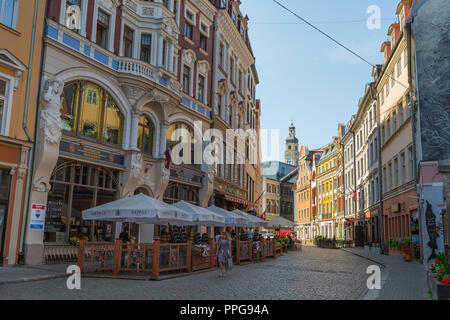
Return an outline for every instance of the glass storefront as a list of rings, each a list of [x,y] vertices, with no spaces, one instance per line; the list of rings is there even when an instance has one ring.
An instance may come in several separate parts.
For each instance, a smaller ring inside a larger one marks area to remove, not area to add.
[[[11,178],[10,171],[12,169],[0,168],[0,265],[2,264],[3,258],[3,251],[6,229],[6,222],[8,213]]]
[[[60,159],[51,180],[51,189],[48,196],[47,208],[45,224],[44,242],[62,243],[75,242],[79,239],[87,239],[90,241],[108,241],[113,240],[113,223],[109,222],[91,221],[84,221],[82,218],[82,211],[92,207],[104,204],[113,201],[117,199],[118,183],[119,172],[101,167],[94,166],[72,161]]]

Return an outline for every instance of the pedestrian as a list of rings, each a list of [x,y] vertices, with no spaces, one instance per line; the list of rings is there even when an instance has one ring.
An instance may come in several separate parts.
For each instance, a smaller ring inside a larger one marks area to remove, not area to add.
[[[217,247],[216,254],[219,265],[220,271],[219,275],[222,276],[228,276],[229,262],[232,258],[231,253],[231,244],[232,240],[231,239],[226,232],[223,232],[218,245]],[[224,271],[225,268],[225,273]]]
[[[220,238],[221,237],[219,232],[217,232],[215,237],[215,241],[218,242],[219,242]]]
[[[129,226],[124,226],[122,231],[119,236],[119,239],[122,240],[123,243],[125,243],[129,242],[128,227]]]

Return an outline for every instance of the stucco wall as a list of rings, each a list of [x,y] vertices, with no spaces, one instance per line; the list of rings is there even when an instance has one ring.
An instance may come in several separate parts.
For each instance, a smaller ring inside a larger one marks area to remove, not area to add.
[[[421,140],[424,161],[431,160],[444,160],[450,158],[450,63],[449,55],[450,49],[450,35],[449,31],[450,13],[448,0],[423,1],[418,7],[417,13],[412,24],[413,31],[415,38],[416,74],[418,97],[420,114]]]

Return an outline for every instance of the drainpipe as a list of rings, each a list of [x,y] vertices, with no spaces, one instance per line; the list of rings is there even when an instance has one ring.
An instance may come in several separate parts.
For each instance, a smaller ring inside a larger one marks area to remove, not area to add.
[[[29,56],[27,81],[25,101],[22,127],[30,142],[33,142],[33,144],[29,153],[27,163],[28,171],[25,192],[21,226],[19,250],[19,263],[23,264],[24,255],[23,248],[26,228],[26,222],[28,214],[28,209],[31,191],[30,188],[34,167],[34,162],[35,148],[33,138],[30,135],[27,126],[27,121],[29,102],[32,68],[35,44],[36,28],[38,8],[38,4],[39,0],[35,0],[34,7],[31,42]],[[35,128],[34,132],[36,137],[37,132],[39,101],[39,94],[37,94],[37,107],[35,117]],[[40,75],[42,72],[43,65],[44,41],[42,37],[41,61],[40,70]],[[40,90],[42,78],[40,76],[38,90]],[[45,12],[47,11],[48,3],[47,0]]]

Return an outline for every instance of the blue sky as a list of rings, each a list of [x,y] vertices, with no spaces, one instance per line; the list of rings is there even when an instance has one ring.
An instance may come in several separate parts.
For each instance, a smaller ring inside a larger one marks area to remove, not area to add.
[[[257,98],[261,98],[262,110],[262,129],[280,129],[280,141],[279,160],[284,160],[284,140],[287,136],[291,117],[293,116],[300,144],[307,144],[310,149],[321,147],[331,141],[331,137],[337,134],[337,126],[339,122],[346,123],[357,110],[357,104],[364,91],[365,84],[371,80],[371,67],[358,59],[277,5],[271,0],[242,0],[241,11],[249,16],[249,32],[260,81],[257,91]],[[382,63],[381,42],[388,40],[387,31],[391,23],[396,22],[395,10],[399,1],[393,0],[278,0],[283,4],[374,64]],[[372,5],[378,5],[381,10],[381,30],[369,30],[366,25],[368,17],[367,8]],[[263,156],[263,161],[272,160]]]

